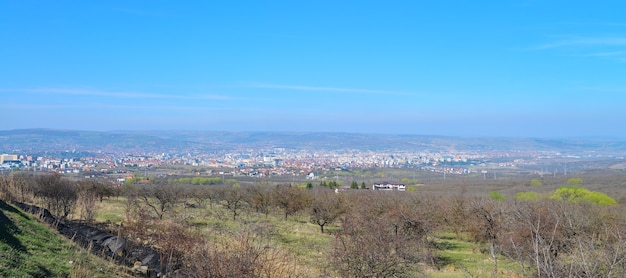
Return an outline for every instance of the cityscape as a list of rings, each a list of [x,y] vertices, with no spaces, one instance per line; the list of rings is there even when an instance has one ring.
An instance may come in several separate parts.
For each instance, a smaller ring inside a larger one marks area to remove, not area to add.
[[[65,146],[57,150],[48,149],[48,155],[37,149],[20,153],[8,153],[1,156],[1,166],[3,170],[15,169],[37,172],[53,172],[66,175],[88,178],[92,176],[103,177],[121,183],[132,173],[146,173],[172,176],[189,174],[189,170],[207,176],[250,177],[262,178],[295,177],[299,182],[303,179],[317,179],[342,170],[349,171],[354,169],[385,168],[413,169],[420,171],[450,175],[476,175],[493,178],[498,173],[514,172],[534,176],[564,174],[590,169],[608,167],[618,168],[623,167],[624,153],[614,141],[602,142],[606,147],[591,147],[572,150],[571,146],[564,143],[561,147],[545,148],[522,147],[523,150],[508,149],[496,150],[474,149],[470,146],[457,149],[446,147],[430,148],[427,143],[413,149],[403,150],[388,146],[379,146],[377,150],[364,149],[359,147],[335,149],[319,146],[310,146],[303,149],[293,148],[298,142],[284,141],[278,143],[240,144],[217,150],[210,150],[198,143],[189,148],[175,148],[151,149],[149,153],[105,145],[81,145],[73,142],[79,139],[65,134],[68,145],[81,149],[68,150]],[[340,141],[355,136],[370,138],[377,135],[348,134],[342,139],[341,135],[332,134]],[[12,149],[28,148],[28,142],[21,145],[11,145]],[[37,140],[44,140],[48,131],[40,131]],[[449,138],[450,142],[461,142],[472,139]],[[223,145],[218,136],[213,138],[213,144]],[[369,145],[366,138],[362,145]],[[512,138],[508,144],[516,144]],[[162,132],[170,135],[177,132]],[[429,140],[417,139],[424,143]],[[277,133],[266,136],[275,137]],[[10,148],[2,152],[11,152]],[[608,161],[603,164],[596,161]],[[173,166],[185,166],[180,169]],[[614,146],[607,151],[607,146]],[[136,140],[150,140],[144,138]]]

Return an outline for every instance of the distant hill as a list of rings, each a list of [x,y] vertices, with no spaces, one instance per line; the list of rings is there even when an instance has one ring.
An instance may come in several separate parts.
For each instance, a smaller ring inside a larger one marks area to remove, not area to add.
[[[497,138],[453,137],[418,135],[401,135],[345,133],[301,132],[233,132],[211,131],[113,131],[109,132],[43,129],[0,130],[0,151],[28,153],[39,152],[62,152],[83,155],[105,152],[123,152],[132,153],[165,152],[181,153],[190,152],[211,152],[229,150],[260,148],[279,148],[309,150],[354,150],[395,151],[399,150],[416,151],[444,151],[448,150],[485,152],[490,151],[556,151],[568,153],[592,152],[605,153],[626,153],[626,141],[615,140],[519,138]]]
[[[69,130],[33,129],[23,129],[21,130],[12,130],[0,131],[0,150],[4,152],[14,152],[18,151],[30,153],[38,153],[42,152],[53,153],[73,153],[79,156],[89,155],[98,152],[117,152],[142,153],[156,151],[168,151],[181,148],[185,149],[192,148],[196,144],[154,136],[138,134],[115,132],[81,131]]]

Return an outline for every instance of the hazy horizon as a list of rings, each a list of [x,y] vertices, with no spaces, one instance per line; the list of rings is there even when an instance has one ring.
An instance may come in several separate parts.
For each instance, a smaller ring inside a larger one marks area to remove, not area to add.
[[[202,130],[198,129],[194,130],[190,129],[126,129],[111,130],[59,128],[33,127],[31,128],[0,129],[0,132],[25,131],[50,131],[73,132],[96,132],[126,134],[153,134],[162,135],[167,132],[182,133],[221,133],[244,134],[261,134],[266,133],[279,135],[300,134],[321,134],[366,135],[377,135],[395,137],[425,137],[459,139],[495,139],[514,140],[518,139],[557,140],[565,140],[616,141],[620,142],[626,140],[626,136],[622,137],[618,136],[522,136],[515,136],[473,135],[449,135],[431,134],[409,133],[362,132],[342,131],[309,131],[305,130],[299,131],[293,131],[279,130],[275,131],[259,130],[216,130],[206,129]]]
[[[80,2],[6,1],[0,4],[0,61],[0,108],[3,112],[0,130],[39,128],[94,131],[180,130],[262,132],[345,132],[349,133],[480,137],[591,138],[626,138],[626,130],[621,128],[626,118],[626,82],[623,77],[626,58],[626,22],[621,14],[626,4],[618,1],[598,3],[540,2],[519,0],[470,3],[405,1],[386,3],[364,1],[272,2],[130,2],[126,1]]]

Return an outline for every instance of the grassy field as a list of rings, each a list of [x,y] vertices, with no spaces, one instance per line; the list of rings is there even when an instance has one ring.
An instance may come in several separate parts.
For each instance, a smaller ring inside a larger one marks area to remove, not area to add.
[[[124,267],[118,266],[111,262],[102,259],[92,254],[60,235],[53,229],[41,223],[31,215],[1,201],[0,202],[0,277],[127,277]]]
[[[434,241],[439,251],[439,258],[443,261],[442,266],[439,270],[430,272],[430,277],[440,278],[449,277],[493,277],[493,273],[494,263],[487,253],[481,252],[481,245],[466,239],[457,240],[454,234],[443,234]],[[497,277],[517,277],[517,271],[520,267],[515,263],[502,257],[498,257],[498,273]]]
[[[290,216],[285,220],[283,215],[278,211],[274,211],[266,215],[245,210],[234,222],[231,214],[219,204],[215,204],[211,207],[199,208],[189,208],[177,207],[175,214],[177,218],[184,219],[190,228],[208,238],[219,240],[237,231],[250,231],[265,236],[261,240],[266,244],[271,245],[298,262],[298,269],[310,277],[326,277],[330,275],[328,271],[329,251],[335,238],[333,233],[341,230],[341,226],[333,225],[325,226],[325,233],[321,234],[319,226],[308,222],[308,215],[302,213]],[[439,268],[432,268],[424,265],[422,275],[429,277],[493,277],[493,261],[485,251],[485,247],[466,238],[456,239],[454,234],[444,233],[436,234],[432,239],[440,261]],[[125,197],[106,199],[98,205],[97,221],[117,223],[124,220],[124,211]],[[498,263],[498,277],[515,277],[519,265],[500,256]]]

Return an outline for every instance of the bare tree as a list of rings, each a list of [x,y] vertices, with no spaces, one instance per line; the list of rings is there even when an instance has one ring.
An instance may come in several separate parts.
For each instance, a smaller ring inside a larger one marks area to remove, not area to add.
[[[231,234],[224,243],[212,242],[196,242],[192,248],[185,253],[185,267],[179,273],[184,277],[201,278],[252,277],[303,277],[304,270],[298,269],[297,263],[293,257],[286,254],[273,247],[256,235],[247,231],[244,231]]]
[[[156,214],[159,219],[163,219],[164,214],[167,212],[171,212],[174,207],[179,201],[182,196],[181,189],[175,185],[162,182],[140,186],[140,197],[144,204],[151,208]]]
[[[493,273],[494,277],[497,276],[498,270],[498,262],[499,246],[498,242],[504,231],[503,226],[505,219],[504,210],[501,203],[490,199],[475,199],[470,205],[471,220],[472,219],[470,227],[472,234],[477,241],[485,243],[486,242],[489,246],[489,253],[494,265]]]
[[[346,212],[348,205],[344,196],[336,193],[329,189],[321,188],[313,192],[310,210],[310,222],[319,225],[321,233],[324,233],[324,226],[333,222],[333,221]]]
[[[244,196],[246,203],[258,213],[263,213],[267,217],[273,204],[272,201],[272,191],[270,191],[269,187],[265,186],[249,186],[244,189]]]
[[[404,201],[398,200],[389,204],[389,197],[398,197],[399,195],[386,195],[375,194],[358,195],[358,205],[341,219],[342,232],[337,234],[331,252],[331,264],[338,272],[341,277],[391,277],[415,275],[419,270],[418,264],[422,250],[421,243],[425,236],[423,222],[417,218],[417,215],[410,215],[401,204]],[[384,207],[388,208],[383,211],[379,210]]]
[[[439,211],[439,218],[445,223],[447,227],[450,227],[455,234],[456,238],[460,240],[461,234],[463,231],[464,227],[467,227],[468,211],[468,206],[466,198],[463,190],[460,194],[449,197],[445,197],[439,200],[441,209]]]
[[[124,210],[126,219],[126,223],[132,223],[133,217],[133,212],[137,207],[137,203],[139,196],[139,189],[134,185],[124,185],[121,190],[122,194],[125,198],[124,205]]]
[[[79,218],[87,222],[91,222],[95,219],[96,203],[98,196],[97,188],[100,183],[94,180],[83,180],[77,183],[78,189],[78,197],[77,202],[79,210]]]
[[[241,188],[237,187],[232,187],[230,188],[224,188],[222,198],[222,202],[223,206],[233,214],[233,220],[236,220],[236,217],[240,214],[242,209],[244,205],[244,194]]]
[[[284,212],[284,218],[287,219],[287,217],[305,209],[310,205],[310,197],[309,192],[290,185],[281,185],[276,187],[274,191],[274,201],[277,206]]]
[[[216,199],[217,191],[213,187],[206,185],[195,185],[190,188],[189,189],[191,197],[196,203],[199,207],[203,208],[208,199],[211,209],[213,203]]]
[[[13,199],[10,188],[10,180],[8,176],[0,175],[0,197],[5,200],[11,200]]]
[[[31,198],[35,188],[36,183],[36,179],[32,176],[27,174],[19,173],[14,173],[12,172],[8,175],[4,176],[0,176],[0,192],[1,196],[7,200],[16,200],[22,202],[27,202]]]
[[[35,196],[41,199],[49,210],[58,217],[65,218],[71,213],[76,203],[78,195],[77,194],[78,190],[74,183],[64,179],[59,174],[45,174],[47,175],[42,175],[37,178],[37,184],[35,190]]]
[[[88,179],[90,180],[87,180],[90,187],[90,190],[94,192],[100,202],[104,202],[103,201],[104,198],[108,198],[115,195],[116,191],[112,184],[107,182],[97,180],[93,179]]]

